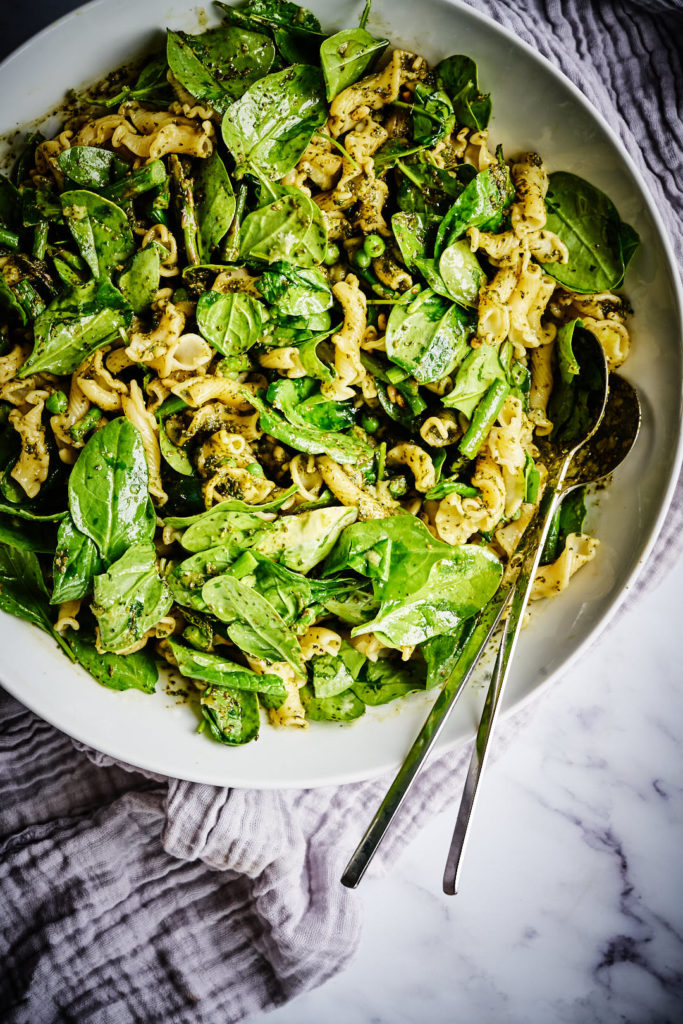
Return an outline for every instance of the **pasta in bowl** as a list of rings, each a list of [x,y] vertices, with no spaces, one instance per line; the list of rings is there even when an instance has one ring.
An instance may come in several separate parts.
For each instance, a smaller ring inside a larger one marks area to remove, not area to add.
[[[369,708],[437,685],[456,659],[467,625],[492,596],[542,493],[544,471],[533,439],[576,412],[574,334],[592,329],[616,367],[628,354],[627,303],[618,292],[638,239],[603,192],[566,170],[549,174],[535,151],[491,151],[486,130],[492,106],[470,57],[456,55],[433,62],[369,33],[365,25],[326,36],[310,11],[252,1],[207,33],[168,33],[165,52],[154,56],[115,94],[90,94],[54,138],[34,144],[5,188],[21,221],[6,221],[3,294],[9,325],[0,396],[7,410],[8,457],[1,485],[5,524],[3,607],[16,612],[29,579],[36,621],[105,685],[153,690],[159,657],[181,675],[207,734],[236,746],[255,738],[262,712],[279,725],[358,719]],[[582,530],[585,508],[578,500],[558,519],[535,590],[538,598],[554,594],[593,556],[597,543]],[[41,522],[39,546],[26,547],[32,518]]]

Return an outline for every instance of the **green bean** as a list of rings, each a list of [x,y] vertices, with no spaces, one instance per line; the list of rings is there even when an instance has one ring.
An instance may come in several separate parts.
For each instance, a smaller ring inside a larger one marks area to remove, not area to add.
[[[328,242],[324,261],[323,261],[326,266],[332,266],[339,262],[341,255],[339,247],[335,242]]]
[[[240,247],[241,221],[244,213],[247,197],[247,187],[245,183],[242,183],[237,191],[235,212],[232,223],[222,247],[222,258],[226,263],[234,262],[239,259]]]
[[[371,258],[362,248],[355,253],[353,260],[359,268],[364,269],[370,268]]]
[[[186,254],[188,262],[194,265],[199,265],[201,261],[199,256],[197,240],[198,228],[192,186],[186,175],[181,162],[176,154],[171,154],[169,160],[175,191],[176,206],[184,240]]]
[[[81,419],[69,428],[69,432],[73,441],[76,443],[83,441],[85,437],[96,425],[102,417],[102,413],[100,409],[96,408],[91,408]]]
[[[44,259],[46,251],[49,225],[46,220],[38,223],[35,227],[32,253],[35,258],[40,260]]]
[[[53,414],[62,414],[66,411],[68,404],[68,399],[65,393],[61,391],[58,391],[51,394],[48,398],[45,404],[47,411]]]
[[[128,199],[157,187],[164,185],[167,181],[166,168],[161,160],[154,160],[149,164],[119,180],[103,188],[100,193],[106,198],[117,202],[124,199]]]
[[[379,426],[379,421],[377,417],[368,413],[364,413],[361,418],[361,425],[367,433],[372,434],[378,430]]]
[[[42,299],[29,280],[23,279],[14,284],[14,291],[17,299],[29,318],[33,321],[45,308],[45,304]]]
[[[19,249],[20,240],[18,234],[15,233],[4,227],[0,226],[0,245],[3,245],[15,251]]]
[[[470,459],[475,457],[482,445],[491,427],[495,421],[510,390],[509,386],[506,381],[496,380],[490,387],[476,408],[467,431],[459,444],[459,449],[462,454]]]

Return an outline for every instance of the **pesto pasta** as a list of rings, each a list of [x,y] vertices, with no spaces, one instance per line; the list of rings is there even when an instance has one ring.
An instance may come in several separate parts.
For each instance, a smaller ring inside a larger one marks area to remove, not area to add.
[[[194,695],[202,732],[233,746],[254,740],[264,717],[279,727],[354,720],[373,707],[441,683],[443,663],[454,664],[474,618],[490,602],[543,494],[546,472],[536,443],[580,414],[573,343],[584,330],[597,336],[613,369],[629,356],[628,301],[618,291],[639,240],[603,193],[568,171],[548,172],[537,152],[504,153],[489,142],[490,102],[469,56],[449,56],[435,65],[368,32],[369,3],[358,26],[328,36],[312,13],[288,1],[250,0],[238,8],[219,3],[223,23],[196,36],[168,30],[165,50],[74,100],[56,137],[29,136],[11,175],[0,179],[0,608],[40,627],[104,686],[153,692],[161,664],[180,675]],[[585,504],[581,493],[565,500],[550,531],[531,598],[554,597],[594,555],[599,542],[584,532]]]

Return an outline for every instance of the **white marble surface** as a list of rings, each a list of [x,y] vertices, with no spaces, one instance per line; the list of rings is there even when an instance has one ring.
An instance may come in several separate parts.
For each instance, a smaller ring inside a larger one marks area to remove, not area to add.
[[[682,560],[659,587],[622,615],[578,666],[536,700],[526,722],[488,773],[458,897],[447,897],[440,892],[443,864],[453,825],[453,814],[438,816],[411,845],[386,878],[367,878],[355,895],[364,903],[366,927],[352,966],[320,988],[267,1015],[252,1018],[253,1024],[434,1024],[678,1024],[683,1018],[683,681]]]

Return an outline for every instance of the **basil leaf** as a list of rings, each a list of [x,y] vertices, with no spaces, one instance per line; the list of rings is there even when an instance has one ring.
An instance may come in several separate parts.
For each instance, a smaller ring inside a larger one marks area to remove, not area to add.
[[[95,545],[89,537],[77,529],[71,517],[68,516],[60,522],[53,564],[53,591],[50,603],[55,604],[84,598],[91,587],[94,574],[101,572],[101,562]]]
[[[231,745],[241,745],[257,738],[260,724],[258,699],[256,694],[241,690],[231,690],[209,686],[199,700],[204,720],[205,728],[215,740]]]
[[[451,548],[451,555],[433,565],[425,584],[405,598],[384,601],[376,618],[352,629],[352,636],[373,632],[387,645],[397,648],[422,643],[436,636],[451,632],[459,626],[461,621],[477,613],[494,596],[502,577],[502,565],[494,555],[486,549],[474,544]]]
[[[194,184],[194,193],[198,231],[199,254],[202,263],[209,264],[213,250],[217,248],[230,229],[236,210],[236,201],[231,181],[224,164],[215,150],[208,158],[200,161]]]
[[[386,351],[391,360],[413,375],[420,384],[441,380],[447,376],[464,357],[469,348],[468,340],[473,328],[470,318],[458,307],[449,303],[429,289],[424,289],[416,298],[409,294],[409,301],[398,303],[392,307],[386,330]]]
[[[294,187],[282,187],[280,191],[285,192],[272,202],[248,214],[242,223],[240,256],[244,259],[261,260],[271,263],[283,261],[305,268],[310,268],[322,262],[325,257],[327,242],[327,230],[321,210],[313,201],[300,190]]]
[[[501,222],[503,214],[514,195],[508,167],[503,164],[496,164],[482,171],[468,184],[455,201],[440,224],[435,241],[434,256],[439,259],[444,250],[464,234],[471,227],[481,227],[487,230],[495,230]]]
[[[120,274],[118,281],[118,286],[125,300],[136,314],[140,315],[149,309],[159,288],[160,270],[160,258],[157,245],[153,244],[137,251],[134,255],[128,268]]]
[[[388,45],[388,39],[377,40],[363,28],[355,28],[341,31],[323,41],[320,47],[320,57],[326,88],[327,101],[331,102],[337,95],[360,78],[372,63],[378,59]]]
[[[621,283],[627,266],[639,243],[639,238],[633,228],[621,221],[615,206],[605,194],[585,180],[571,173],[559,171],[550,175],[546,203],[547,214],[546,229],[557,234],[567,247],[570,257],[566,264],[552,263],[542,264],[545,273],[554,278],[570,290],[590,294],[614,289]]]
[[[37,372],[48,372],[65,375],[73,373],[83,361],[95,351],[120,337],[120,332],[129,327],[132,321],[132,310],[120,292],[105,280],[100,282],[92,281],[85,285],[73,287],[51,303],[36,319],[34,326],[34,345],[32,353],[17,373],[22,378]]]
[[[259,301],[244,293],[223,293],[211,291],[203,294],[197,303],[196,312],[197,325],[202,336],[219,352],[225,356],[235,356],[245,352],[259,340],[265,318],[265,309]]]
[[[296,165],[316,129],[320,128],[327,118],[327,110],[319,70],[311,66],[299,64],[265,77],[256,82],[230,108],[224,117],[222,127],[224,142],[237,163],[237,176],[241,177],[250,166],[271,180],[279,180]]]
[[[487,127],[491,114],[491,103],[490,94],[482,94],[479,89],[477,78],[477,68],[475,63],[470,57],[463,55],[455,55],[442,60],[436,67],[437,80],[441,89],[445,90],[452,102],[457,123],[468,127],[476,131],[482,131]]]
[[[55,630],[51,620],[48,596],[39,562],[35,553],[0,543],[0,609],[15,616],[30,622],[52,636],[71,658],[72,656],[63,639]]]
[[[496,380],[506,380],[507,376],[496,346],[482,345],[476,349],[472,349],[462,363],[458,371],[453,389],[449,394],[442,398],[442,404],[449,408],[456,408],[471,418],[475,408],[490,386]]]
[[[273,674],[259,674],[246,667],[215,654],[191,649],[170,638],[169,643],[181,674],[191,678],[203,680],[215,686],[264,693],[284,700],[287,695],[287,690],[280,676]]]
[[[221,26],[196,35],[167,30],[167,61],[175,77],[188,92],[199,101],[206,102],[221,114],[225,113],[233,101],[241,97],[251,84],[266,75],[273,63],[275,52],[272,42],[264,35],[236,27]]]
[[[122,556],[111,564],[107,572],[94,578],[93,595],[93,611],[98,621],[102,649],[116,653],[123,651],[139,640],[163,618],[171,608],[173,601],[167,586],[158,573],[156,562],[156,549],[151,541],[131,544]]]
[[[339,433],[319,430],[313,427],[291,424],[272,409],[258,396],[249,394],[248,401],[260,412],[260,428],[267,433],[298,451],[310,454],[327,454],[337,462],[343,464],[367,464],[372,457],[372,448],[363,441],[356,437]]]
[[[155,528],[155,515],[148,495],[148,472],[142,440],[138,431],[126,418],[117,418],[92,435],[81,452],[69,478],[69,503],[71,515],[77,528],[93,540],[107,565],[117,560],[132,543],[153,539]]]
[[[295,267],[286,262],[280,262],[273,265],[271,269],[264,272],[257,286],[267,302],[281,315],[306,317],[326,311],[333,304],[333,295],[327,280],[322,272],[314,268],[307,269]]]
[[[305,676],[300,649],[295,636],[269,602],[251,587],[229,575],[223,575],[208,581],[202,589],[202,597],[214,615],[228,625],[228,636],[244,652],[271,662],[287,661],[299,675]]]
[[[353,693],[368,706],[380,706],[407,695],[424,689],[426,673],[424,664],[412,659],[408,662],[402,662],[387,658],[381,658],[374,662],[367,661],[360,677],[352,685]]]
[[[96,279],[109,277],[115,269],[119,269],[126,259],[134,253],[136,247],[126,215],[121,208],[111,201],[86,190],[75,190],[61,193],[60,200],[63,214],[82,256]]]
[[[143,650],[123,656],[112,653],[101,654],[97,649],[93,638],[83,634],[82,630],[77,631],[69,630],[65,636],[66,641],[81,665],[101,684],[111,689],[119,691],[137,689],[145,693],[154,693],[158,677],[158,669],[152,656]]]
[[[316,721],[350,721],[360,717],[365,713],[365,705],[355,694],[353,690],[349,689],[333,697],[325,698],[316,698],[311,687],[307,685],[300,689],[300,694],[307,718]]]

